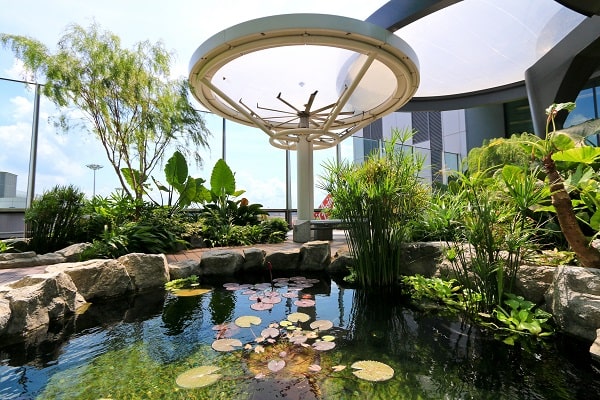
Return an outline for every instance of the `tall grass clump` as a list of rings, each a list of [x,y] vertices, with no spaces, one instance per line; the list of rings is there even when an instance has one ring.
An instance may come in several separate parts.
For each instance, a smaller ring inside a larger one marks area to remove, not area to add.
[[[81,221],[84,212],[85,200],[84,193],[75,187],[71,186],[57,186],[46,192],[39,198],[34,200],[31,206],[25,213],[25,222],[27,226],[30,240],[28,246],[39,254],[55,251],[81,240],[82,234]]]
[[[461,216],[460,225],[456,229],[450,253],[457,279],[461,286],[467,290],[465,294],[475,296],[467,301],[471,308],[469,312],[491,312],[496,305],[501,305],[505,294],[512,292],[518,268],[526,252],[535,245],[532,241],[536,227],[534,222],[528,215],[528,211],[545,195],[534,186],[535,177],[533,173],[528,173],[516,166],[506,166],[492,177],[483,170],[470,174],[460,174],[458,179],[449,185],[449,190],[461,199]]]
[[[324,164],[325,173],[321,178],[321,187],[332,195],[334,203],[332,215],[343,220],[347,226],[346,235],[350,251],[354,259],[353,272],[357,283],[365,287],[382,287],[396,285],[399,281],[403,263],[402,244],[410,239],[410,222],[420,214],[425,206],[428,196],[428,190],[422,185],[418,175],[423,165],[424,158],[402,145],[414,135],[412,131],[406,130],[402,131],[394,130],[391,139],[385,143],[383,150],[375,152],[367,157],[362,164],[328,162]]]

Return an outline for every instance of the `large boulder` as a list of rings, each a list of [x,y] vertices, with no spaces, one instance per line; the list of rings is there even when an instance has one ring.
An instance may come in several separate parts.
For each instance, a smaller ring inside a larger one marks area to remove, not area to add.
[[[351,254],[348,250],[344,250],[336,252],[336,253],[331,260],[330,264],[327,266],[326,271],[329,276],[334,279],[341,279],[349,275],[350,275],[352,266],[354,262],[354,259]]]
[[[11,316],[10,301],[6,299],[4,291],[0,290],[0,336],[5,335],[8,328],[8,324],[10,320]]]
[[[175,262],[169,264],[169,276],[171,280],[184,279],[189,277],[193,275],[200,276],[201,272],[200,267],[200,262],[196,260],[190,260],[186,260]]]
[[[312,241],[303,244],[300,249],[299,260],[299,270],[303,272],[323,272],[329,264],[331,260],[331,253],[329,241]]]
[[[164,254],[154,254],[132,253],[121,257],[116,260],[124,266],[131,280],[136,291],[143,291],[156,288],[162,288],[166,282],[170,279],[168,263]]]
[[[8,301],[10,308],[10,316],[6,325],[0,328],[0,332],[9,335],[24,334],[42,329],[46,329],[51,321],[61,320],[66,316],[74,313],[78,307],[85,302],[79,294],[75,285],[69,276],[60,272],[36,274],[25,277],[8,285],[12,289],[4,294],[4,301]]]
[[[558,266],[555,274],[551,290],[552,296],[551,311],[558,325],[563,332],[592,341],[596,340],[596,332],[600,327],[600,269],[566,266]]]
[[[51,265],[65,262],[67,260],[63,256],[57,253],[50,253],[42,255],[38,255],[34,252],[28,251],[29,252],[17,253],[10,253],[0,254],[0,268],[21,268],[45,265]]]
[[[272,271],[274,274],[281,273],[287,273],[294,272],[297,270],[299,263],[299,252],[296,250],[282,250],[272,252],[266,255],[265,260],[265,264],[270,263],[272,267]]]
[[[93,245],[90,243],[78,243],[69,246],[61,250],[56,251],[55,253],[63,257],[66,262],[75,262],[80,261],[81,254],[87,249]]]
[[[63,272],[70,276],[82,296],[88,301],[99,298],[107,298],[121,296],[133,290],[133,285],[131,280],[124,265],[113,259],[98,259],[75,263],[65,263],[46,267],[46,272]]]
[[[244,262],[244,258],[242,254],[236,251],[220,250],[212,250],[204,253],[201,258],[200,267],[203,276],[232,276],[239,272]]]
[[[412,243],[402,244],[403,258],[404,256],[403,271],[405,275],[421,275],[427,277],[432,277],[437,273],[439,263],[444,257],[447,246],[445,242],[416,242]]]
[[[251,274],[256,273],[262,273],[266,271],[265,267],[265,263],[266,251],[262,249],[256,248],[249,248],[243,250],[244,260],[242,267],[242,272]]]
[[[554,275],[556,271],[556,267],[550,266],[535,266],[521,265],[517,271],[515,283],[515,293],[536,304],[542,304],[545,300],[545,296],[553,282]]]

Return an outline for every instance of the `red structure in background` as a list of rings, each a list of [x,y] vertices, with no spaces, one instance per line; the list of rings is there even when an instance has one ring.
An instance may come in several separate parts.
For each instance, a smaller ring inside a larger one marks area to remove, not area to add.
[[[333,199],[331,195],[332,194],[327,194],[326,196],[321,203],[319,207],[319,209],[331,209],[333,206]],[[314,219],[319,220],[324,220],[328,219],[328,217],[326,213],[322,211],[318,211],[320,212],[314,212]]]

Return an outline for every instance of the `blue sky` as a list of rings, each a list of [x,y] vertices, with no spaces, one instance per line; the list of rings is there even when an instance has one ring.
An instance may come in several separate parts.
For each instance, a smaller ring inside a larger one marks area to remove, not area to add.
[[[300,12],[334,14],[364,19],[387,1],[381,0],[305,0],[300,2],[284,0],[249,1],[245,0],[201,1],[173,0],[168,2],[132,0],[121,1],[107,0],[100,2],[73,0],[31,1],[0,0],[0,32],[29,36],[42,41],[52,49],[68,25],[74,23],[86,26],[95,21],[103,28],[120,36],[126,48],[142,40],[160,41],[177,56],[172,69],[176,76],[187,76],[189,59],[197,47],[212,35],[235,24],[251,19],[270,15]],[[91,196],[93,184],[93,171],[85,166],[92,163],[104,166],[96,174],[96,194],[108,195],[119,186],[116,176],[107,160],[102,147],[95,137],[86,132],[58,133],[48,121],[58,113],[53,105],[41,98],[36,183],[37,195],[57,185],[73,184]],[[227,162],[235,173],[238,188],[247,190],[246,195],[252,203],[260,203],[267,208],[283,208],[285,204],[285,152],[269,145],[267,136],[258,130],[228,122],[226,126],[227,138]],[[24,192],[27,186],[34,90],[18,83],[0,81],[0,170],[18,174],[18,190]],[[210,140],[210,149],[203,151],[204,168],[190,170],[191,176],[209,179],[212,167],[222,152],[221,138],[222,118],[209,114],[206,119],[213,136]],[[10,51],[0,48],[0,77],[14,79],[27,78]],[[316,175],[323,161],[334,157],[335,149],[315,151],[314,162]],[[292,154],[292,194],[295,199],[295,154]],[[342,151],[344,155],[351,155],[351,141],[345,141]],[[317,207],[324,194],[316,190],[315,201]],[[159,180],[163,179],[162,167],[152,174]]]

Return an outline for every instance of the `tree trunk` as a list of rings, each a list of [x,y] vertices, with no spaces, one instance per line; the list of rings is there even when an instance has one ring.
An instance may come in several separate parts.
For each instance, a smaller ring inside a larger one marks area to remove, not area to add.
[[[549,179],[552,203],[555,208],[557,217],[563,234],[572,249],[576,254],[580,262],[583,267],[600,268],[600,251],[590,246],[580,227],[572,206],[571,198],[565,188],[562,178],[558,172],[555,164],[551,157],[552,152],[543,158],[543,163]]]

